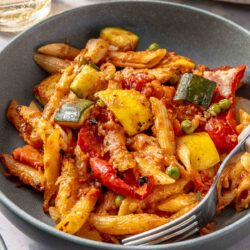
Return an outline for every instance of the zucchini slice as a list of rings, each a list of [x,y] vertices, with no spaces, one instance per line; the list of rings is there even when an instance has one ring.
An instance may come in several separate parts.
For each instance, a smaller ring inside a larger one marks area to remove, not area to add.
[[[216,87],[216,83],[205,78],[191,73],[184,73],[181,78],[175,95],[174,98],[175,101],[184,100],[201,106],[205,108],[208,108],[212,100],[213,94]]]
[[[94,102],[84,99],[78,99],[62,104],[62,105],[55,115],[54,120],[56,122],[61,125],[69,127],[76,128],[80,127],[88,117],[89,113],[93,106]]]

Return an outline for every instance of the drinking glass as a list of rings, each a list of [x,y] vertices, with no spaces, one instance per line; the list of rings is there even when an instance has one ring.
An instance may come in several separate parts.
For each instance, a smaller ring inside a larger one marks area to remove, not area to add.
[[[0,0],[0,31],[12,32],[16,32],[20,31],[37,22],[44,18],[49,14],[51,6],[51,0]]]

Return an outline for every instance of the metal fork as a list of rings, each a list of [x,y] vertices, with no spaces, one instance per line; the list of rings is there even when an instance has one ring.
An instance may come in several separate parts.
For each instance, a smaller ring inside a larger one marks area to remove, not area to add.
[[[220,177],[224,169],[237,154],[245,151],[245,146],[250,148],[250,125],[239,135],[239,142],[237,145],[224,160],[221,165],[216,175],[213,183],[209,191],[200,203],[194,208],[186,214],[171,222],[150,230],[130,237],[126,238],[122,240],[122,244],[129,246],[132,245],[151,245],[171,241],[180,241],[189,237],[198,232],[200,228],[204,227],[208,223],[209,223],[214,216],[216,211],[218,199],[217,198],[217,184]],[[249,140],[246,142],[247,138]]]

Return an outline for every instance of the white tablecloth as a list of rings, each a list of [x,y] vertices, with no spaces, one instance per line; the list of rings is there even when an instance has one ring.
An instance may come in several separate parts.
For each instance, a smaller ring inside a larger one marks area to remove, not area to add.
[[[199,7],[207,9],[216,13],[232,19],[242,25],[246,28],[250,29],[250,9],[248,5],[244,7],[240,6],[228,5],[212,1],[204,0],[172,0],[172,2],[176,2],[187,3]],[[12,224],[8,221],[0,211],[0,233],[4,239],[9,250],[52,250],[54,249],[49,249],[29,238],[20,231]],[[86,0],[52,0],[52,8],[51,15],[62,12],[62,11],[82,5],[92,3],[98,1]],[[250,250],[250,235],[232,246],[227,250]],[[5,47],[14,36],[12,33],[0,33],[0,51]]]

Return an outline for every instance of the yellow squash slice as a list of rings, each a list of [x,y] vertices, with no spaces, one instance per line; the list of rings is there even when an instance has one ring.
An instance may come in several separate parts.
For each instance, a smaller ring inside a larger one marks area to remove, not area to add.
[[[204,132],[196,133],[179,137],[177,143],[177,154],[179,158],[188,170],[190,171],[193,169],[198,170],[202,170],[210,168],[219,163],[220,159],[219,155],[215,146],[212,140],[208,134]]]
[[[117,119],[122,125],[124,129],[129,136],[132,136],[142,131],[147,129],[152,123],[152,115],[149,102],[144,95],[137,91],[133,90],[117,90],[110,89],[98,92],[96,95],[98,97],[107,105],[108,109],[112,111]]]

